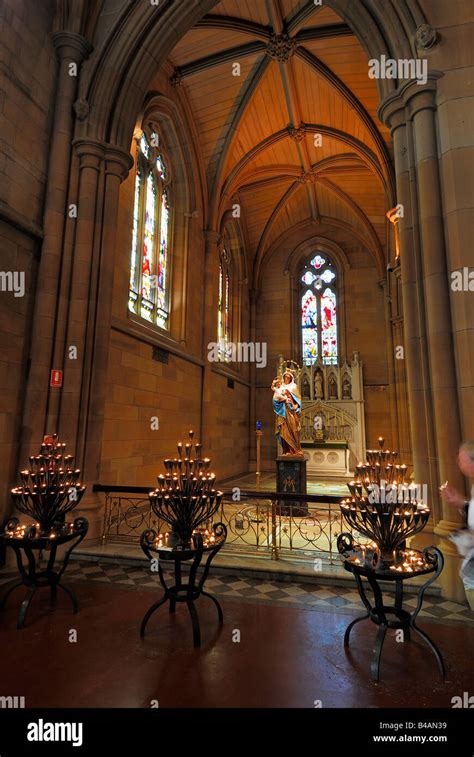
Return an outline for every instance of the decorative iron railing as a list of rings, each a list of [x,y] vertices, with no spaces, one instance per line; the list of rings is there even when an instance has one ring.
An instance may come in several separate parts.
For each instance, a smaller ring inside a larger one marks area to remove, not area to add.
[[[341,497],[326,495],[307,495],[261,491],[238,491],[239,499],[235,501],[236,489],[225,491],[220,510],[214,516],[214,522],[222,522],[227,526],[228,536],[224,551],[250,555],[258,553],[276,559],[287,554],[307,560],[320,557],[338,562],[337,536],[348,527],[343,524],[339,505]],[[157,533],[166,531],[168,527],[151,510],[148,496],[149,488],[94,485],[93,491],[105,494],[105,504],[102,534],[102,543],[138,544],[142,532],[150,527]],[[284,501],[284,507],[278,504]]]

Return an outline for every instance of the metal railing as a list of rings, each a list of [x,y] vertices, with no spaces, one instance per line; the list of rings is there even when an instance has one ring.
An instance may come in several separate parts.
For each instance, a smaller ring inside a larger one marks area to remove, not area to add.
[[[336,545],[337,536],[343,531],[350,531],[343,521],[339,505],[341,497],[329,495],[301,495],[277,492],[238,490],[238,501],[234,490],[225,490],[220,509],[213,518],[214,522],[222,522],[227,526],[228,534],[225,551],[249,555],[259,553],[275,560],[286,554],[306,559],[321,557],[332,561],[339,557]],[[166,531],[169,526],[158,518],[151,509],[148,497],[150,488],[137,486],[129,487],[95,484],[92,491],[105,494],[105,504],[102,534],[102,544],[111,543],[138,544],[143,531],[150,528],[158,533]]]

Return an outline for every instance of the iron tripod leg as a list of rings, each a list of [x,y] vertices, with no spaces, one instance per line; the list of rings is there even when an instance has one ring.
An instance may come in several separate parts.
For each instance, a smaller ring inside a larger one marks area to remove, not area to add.
[[[444,663],[443,659],[439,650],[435,644],[429,636],[424,632],[419,629],[415,624],[415,618],[413,618],[410,623],[410,628],[417,634],[422,638],[432,651],[436,659],[443,680],[446,676],[446,672]]]
[[[140,629],[140,635],[143,639],[145,633],[145,629],[148,622],[152,614],[162,605],[169,599],[167,592],[164,597],[163,597],[158,601],[152,605],[146,613],[142,621]]]
[[[353,627],[357,624],[369,618],[370,616],[368,612],[367,611],[366,615],[359,617],[352,621],[346,629],[344,636],[344,645],[345,647],[349,646],[349,641],[350,633]]]

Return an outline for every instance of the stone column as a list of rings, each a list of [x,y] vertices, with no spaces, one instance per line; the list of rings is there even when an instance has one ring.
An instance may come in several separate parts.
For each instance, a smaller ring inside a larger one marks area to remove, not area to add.
[[[79,187],[77,201],[78,212],[74,242],[74,253],[69,295],[64,367],[64,378],[60,404],[59,421],[61,435],[73,441],[77,465],[82,468],[81,449],[82,436],[80,432],[84,419],[79,417],[85,400],[83,393],[88,391],[83,379],[89,373],[92,356],[89,350],[89,346],[93,340],[93,319],[96,296],[98,269],[98,261],[100,254],[100,236],[104,174],[105,145],[94,141],[80,140],[74,142],[75,156],[79,161]],[[74,357],[70,358],[68,353],[70,349],[75,349]]]
[[[212,364],[208,359],[208,344],[217,341],[218,309],[219,252],[222,241],[220,235],[212,230],[206,230],[205,235],[204,297],[203,340],[203,356],[204,364],[202,379],[202,393],[201,412],[202,416],[201,431],[201,440],[203,444],[205,456],[212,458],[212,435],[213,421],[218,422],[218,417],[212,413]]]
[[[426,356],[427,352],[423,303],[422,274],[417,239],[416,203],[412,195],[411,166],[409,143],[409,126],[406,122],[405,107],[400,97],[391,95],[379,108],[379,117],[390,126],[394,147],[397,193],[397,203],[403,205],[403,215],[399,221],[401,276],[404,318],[404,351],[406,362],[411,439],[414,473],[417,482],[429,484],[430,491],[437,487],[437,479],[434,461],[432,418],[431,414],[429,373]]]
[[[444,236],[443,214],[435,120],[436,102],[436,81],[430,81],[421,89],[412,85],[406,92],[407,103],[414,126],[417,162],[416,167],[424,282],[425,305],[427,317],[427,337],[437,451],[439,483],[448,480],[461,491],[466,486],[457,464],[457,452],[461,439],[461,434],[449,292],[449,283]],[[455,546],[448,539],[442,538],[442,548],[446,558],[446,566],[441,577],[444,593],[451,598],[464,599],[464,591],[458,575],[459,559]],[[445,538],[458,526],[461,520],[458,510],[442,502],[442,520],[436,524],[435,532]]]
[[[65,344],[64,379],[58,418],[61,436],[71,441],[77,465],[82,471],[82,480],[89,487],[78,511],[89,519],[90,525],[88,540],[97,541],[100,535],[101,513],[101,499],[92,493],[92,485],[99,481],[103,426],[107,384],[107,371],[113,297],[115,240],[120,183],[127,175],[134,161],[129,154],[111,145],[93,140],[79,139],[74,141],[75,156],[79,163],[78,211],[70,285]],[[68,353],[72,347],[78,351],[72,360]]]
[[[390,126],[393,139],[397,178],[397,202],[404,204],[404,217],[400,219],[401,268],[411,430],[416,480],[420,483],[427,483],[435,528],[433,532],[441,537],[441,545],[445,558],[445,568],[440,578],[444,597],[461,600],[465,596],[459,576],[459,557],[453,544],[445,538],[459,523],[460,518],[456,509],[444,504],[439,496],[438,485],[448,480],[462,491],[464,484],[456,460],[460,437],[459,415],[444,238],[442,202],[436,139],[436,75],[432,75],[426,85],[409,82],[383,102],[378,113]],[[419,536],[418,543],[424,542],[428,534]]]
[[[63,257],[63,239],[68,211],[68,194],[71,157],[71,142],[73,131],[73,105],[77,92],[80,66],[92,49],[88,41],[78,33],[61,32],[52,36],[59,61],[55,106],[51,132],[52,136],[50,148],[44,215],[44,236],[38,273],[31,342],[30,367],[25,398],[20,456],[21,461],[37,450],[45,432],[52,432],[57,429],[46,427],[46,417],[57,396],[49,387],[50,371],[56,366],[52,364],[57,324],[58,293]]]
[[[390,411],[391,433],[391,444],[393,449],[400,449],[400,435],[397,420],[397,396],[395,382],[395,373],[394,360],[395,360],[391,319],[391,315],[390,298],[387,292],[387,279],[381,279],[378,283],[383,293],[385,321],[387,364],[389,379],[389,397]]]
[[[256,470],[256,438],[255,434],[257,417],[256,412],[256,365],[254,361],[249,365],[250,382],[249,405],[249,470]],[[252,288],[249,292],[250,315],[249,326],[249,338],[252,343],[256,344],[256,320],[258,291]]]

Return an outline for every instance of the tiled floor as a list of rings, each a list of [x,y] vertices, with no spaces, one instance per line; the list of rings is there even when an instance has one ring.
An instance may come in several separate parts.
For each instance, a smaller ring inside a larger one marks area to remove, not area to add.
[[[213,570],[206,583],[206,590],[220,597],[230,600],[249,603],[268,604],[323,612],[329,610],[333,612],[362,614],[363,607],[354,583],[343,586],[320,585],[316,583],[283,581],[260,579],[245,575],[238,576],[230,575]],[[66,582],[88,581],[98,583],[112,583],[120,586],[153,592],[159,596],[162,591],[158,576],[146,567],[106,562],[72,561],[68,567]],[[467,606],[446,600],[439,596],[430,594],[425,596],[420,617],[440,622],[474,624],[474,615]],[[409,608],[414,608],[416,604],[415,595],[406,593],[404,604]],[[14,574],[3,574],[0,583],[12,578]]]
[[[2,659],[0,695],[25,696],[26,707],[129,707],[149,708],[159,701],[159,707],[290,708],[365,708],[452,708],[452,698],[473,691],[472,652],[473,625],[457,621],[420,619],[420,628],[427,631],[444,656],[447,678],[441,678],[433,655],[427,644],[415,634],[409,641],[389,631],[383,649],[380,681],[376,684],[369,675],[377,629],[368,619],[354,628],[349,648],[342,644],[345,629],[356,614],[351,593],[328,587],[290,585],[219,575],[211,576],[212,589],[219,597],[225,619],[219,625],[215,606],[204,597],[196,603],[201,629],[202,646],[194,649],[189,612],[180,605],[172,615],[165,606],[152,616],[143,639],[139,634],[141,619],[157,598],[156,580],[140,570],[107,565],[99,567],[89,562],[85,566],[70,564],[66,583],[77,592],[80,610],[74,615],[69,598],[61,592],[55,605],[50,604],[49,592],[43,588],[33,599],[24,630],[15,630],[22,590],[15,591],[0,618],[0,630],[5,653]],[[443,608],[430,597],[429,607],[444,613]],[[71,643],[71,629],[76,631],[75,643]]]
[[[345,481],[335,479],[332,481],[307,481],[307,493],[346,497],[349,490]],[[220,486],[228,490],[234,486],[239,486],[245,490],[255,490],[257,486],[255,473],[250,473],[230,478],[220,482]],[[260,489],[263,491],[276,491],[276,477],[274,473],[267,472],[260,475]]]

